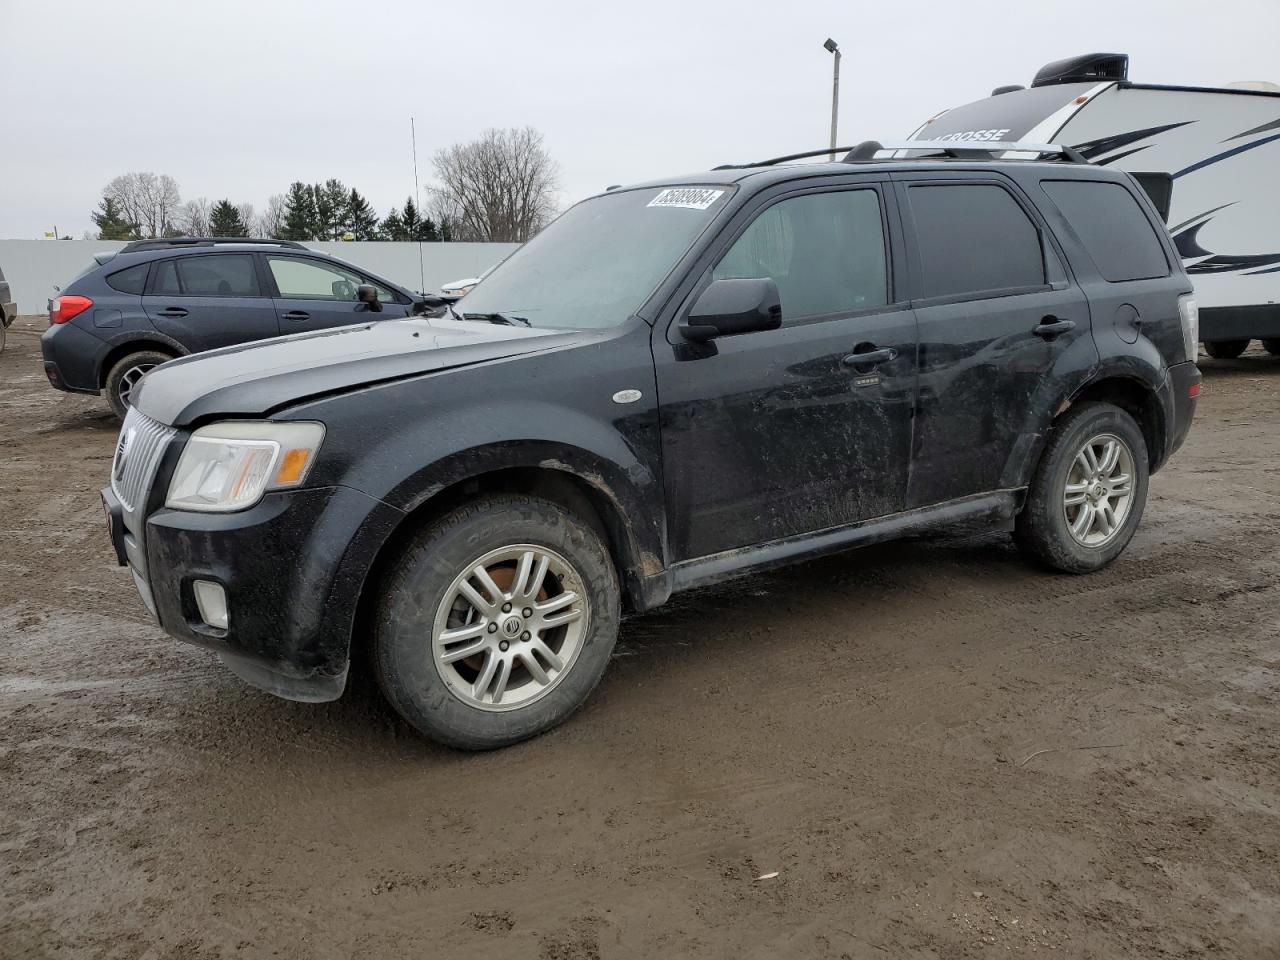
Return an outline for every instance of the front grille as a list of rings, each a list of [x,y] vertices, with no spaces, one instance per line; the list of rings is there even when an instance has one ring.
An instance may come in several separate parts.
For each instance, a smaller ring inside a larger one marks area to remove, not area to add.
[[[169,442],[178,431],[152,419],[131,407],[123,424],[112,465],[111,480],[112,489],[127,513],[131,513],[144,504],[160,461]]]

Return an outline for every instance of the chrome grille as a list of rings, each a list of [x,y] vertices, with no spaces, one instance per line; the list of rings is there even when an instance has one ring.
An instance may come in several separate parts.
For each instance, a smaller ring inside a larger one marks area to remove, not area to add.
[[[161,458],[169,442],[178,431],[152,419],[131,407],[123,424],[113,460],[111,475],[111,488],[127,512],[132,513],[144,503]]]

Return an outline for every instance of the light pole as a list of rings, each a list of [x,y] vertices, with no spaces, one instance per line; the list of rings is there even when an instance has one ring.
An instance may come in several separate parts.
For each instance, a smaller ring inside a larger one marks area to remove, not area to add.
[[[838,106],[839,96],[839,77],[841,54],[837,44],[833,39],[829,38],[822,44],[827,51],[833,54],[833,79],[831,125],[830,136],[831,158],[834,162],[837,141]]]

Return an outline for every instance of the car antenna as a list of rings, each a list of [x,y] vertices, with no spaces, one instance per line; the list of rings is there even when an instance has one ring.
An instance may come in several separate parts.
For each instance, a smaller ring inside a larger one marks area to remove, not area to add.
[[[414,194],[415,203],[418,208],[418,220],[420,225],[423,216],[419,184],[416,148],[416,137],[415,120],[411,115],[411,138],[415,187]],[[423,252],[420,226],[419,227],[418,244],[420,275],[420,293],[426,294],[423,261]]]

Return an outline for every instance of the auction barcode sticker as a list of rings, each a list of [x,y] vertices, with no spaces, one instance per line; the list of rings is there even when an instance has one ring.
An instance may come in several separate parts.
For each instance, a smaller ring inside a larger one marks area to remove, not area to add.
[[[704,188],[669,188],[662,191],[646,205],[652,207],[669,207],[702,210],[707,209],[726,192],[720,189]]]

